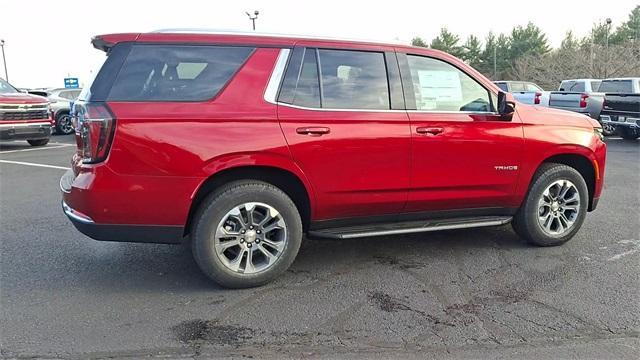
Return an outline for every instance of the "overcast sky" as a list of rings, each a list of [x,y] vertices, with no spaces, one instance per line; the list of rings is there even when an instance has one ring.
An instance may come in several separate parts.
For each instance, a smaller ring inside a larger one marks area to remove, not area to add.
[[[397,40],[407,43],[415,36],[420,36],[429,42],[444,26],[464,39],[469,33],[483,37],[489,32],[509,32],[514,25],[525,25],[530,21],[543,28],[553,46],[558,46],[568,29],[580,36],[586,35],[594,22],[604,21],[608,16],[616,26],[626,20],[638,0],[611,0],[604,2],[577,0],[480,0],[358,1],[334,0],[311,1],[177,0],[0,0],[0,40],[4,38],[9,80],[17,87],[38,87],[63,86],[63,78],[69,75],[79,77],[81,83],[85,82],[91,71],[103,57],[101,52],[92,48],[89,41],[93,35],[118,32],[144,32],[163,28],[198,27],[247,31],[251,29],[251,23],[244,11],[260,10],[257,26],[257,31],[383,40]],[[0,67],[0,76],[4,77],[4,71]]]

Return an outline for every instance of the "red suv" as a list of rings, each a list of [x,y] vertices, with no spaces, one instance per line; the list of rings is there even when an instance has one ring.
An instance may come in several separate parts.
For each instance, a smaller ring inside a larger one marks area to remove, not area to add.
[[[560,245],[576,235],[588,212],[595,209],[602,190],[606,150],[599,123],[583,115],[517,103],[485,77],[461,61],[443,52],[401,45],[268,35],[171,31],[151,33],[102,35],[93,39],[94,46],[109,55],[92,84],[84,89],[74,108],[78,149],[72,160],[72,170],[61,178],[64,212],[81,232],[97,240],[175,243],[191,241],[194,257],[205,274],[226,288],[262,285],[286,270],[295,259],[303,236],[341,239],[501,225],[511,222],[516,232],[531,243],[543,246]]]

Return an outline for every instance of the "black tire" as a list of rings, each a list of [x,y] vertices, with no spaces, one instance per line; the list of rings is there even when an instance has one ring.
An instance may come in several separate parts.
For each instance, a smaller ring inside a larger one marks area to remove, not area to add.
[[[625,127],[620,127],[619,130],[621,137],[626,140],[635,140],[639,138],[640,136],[640,131],[638,130]]]
[[[531,244],[539,246],[555,246],[563,244],[572,238],[579,230],[583,223],[586,216],[589,198],[588,188],[585,181],[580,173],[575,169],[564,164],[550,163],[544,163],[538,170],[535,175],[525,200],[512,221],[512,225],[517,234]],[[546,188],[558,180],[570,180],[575,186],[579,195],[580,202],[580,206],[573,224],[566,232],[558,235],[552,235],[544,231],[542,225],[538,222],[539,211],[539,207],[538,203],[542,196]]]
[[[608,136],[613,136],[617,133],[616,128],[614,125],[608,123],[606,124],[602,123],[604,124],[601,124],[603,131],[603,135]]]
[[[72,119],[69,113],[61,113],[56,116],[56,134],[61,135],[66,135],[70,134],[74,132],[74,130],[71,124]]]
[[[211,194],[205,199],[194,217],[192,235],[192,252],[197,263],[202,271],[210,278],[223,287],[232,288],[248,288],[262,285],[269,282],[286,271],[296,258],[302,241],[303,231],[302,222],[297,208],[292,200],[280,189],[270,184],[256,180],[243,180],[233,182],[225,185]],[[286,224],[286,240],[284,249],[279,257],[269,268],[253,274],[245,274],[233,271],[222,262],[214,247],[214,236],[218,225],[232,208],[248,202],[258,202],[267,204],[277,210]]]
[[[32,146],[43,146],[50,142],[48,137],[47,139],[29,140],[26,141]]]

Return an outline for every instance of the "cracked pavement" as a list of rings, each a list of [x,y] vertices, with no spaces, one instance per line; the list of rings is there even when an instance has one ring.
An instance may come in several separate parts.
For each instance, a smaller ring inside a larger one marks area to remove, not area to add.
[[[604,192],[597,211],[589,214],[579,235],[561,247],[539,248],[526,245],[515,235],[510,226],[341,241],[306,241],[291,269],[275,282],[257,289],[222,290],[201,274],[185,246],[97,242],[78,233],[62,214],[57,183],[64,170],[0,163],[0,192],[1,256],[0,261],[1,357],[136,358],[146,356],[181,358],[234,357],[287,358],[490,358],[637,358],[640,332],[640,161],[640,141],[630,142],[610,138]],[[52,145],[46,150],[0,154],[0,159],[67,166],[74,147]],[[28,148],[27,144],[2,144],[1,152]],[[54,137],[54,142],[73,143],[70,137]]]

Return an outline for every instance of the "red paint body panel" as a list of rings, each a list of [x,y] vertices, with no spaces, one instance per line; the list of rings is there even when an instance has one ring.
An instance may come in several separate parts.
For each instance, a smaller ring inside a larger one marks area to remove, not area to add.
[[[489,207],[508,207],[512,203],[515,186],[518,179],[518,168],[522,165],[524,150],[524,142],[522,124],[517,115],[510,121],[501,120],[498,116],[457,113],[432,113],[410,112],[412,135],[412,153],[411,192],[406,210],[410,212]],[[417,133],[417,127],[430,127],[442,129],[438,135]],[[516,170],[496,170],[495,166],[514,166]]]
[[[107,104],[116,119],[116,129],[108,159],[100,164],[82,164],[78,156],[74,157],[73,168],[76,175],[71,191],[63,193],[64,201],[99,224],[185,225],[195,195],[206,180],[223,170],[245,166],[266,166],[286,170],[299,178],[306,188],[311,204],[311,221],[410,212],[487,207],[520,207],[535,171],[544,160],[559,153],[580,155],[598,164],[600,175],[596,182],[594,197],[599,198],[602,189],[606,151],[606,145],[594,135],[594,123],[587,117],[579,114],[518,104],[513,119],[507,121],[491,114],[437,113],[406,111],[320,111],[273,104],[264,100],[265,90],[281,47],[304,46],[413,53],[435,57],[451,63],[464,70],[491,91],[499,91],[494,84],[456,58],[435,50],[360,42],[232,35],[150,33],[105,35],[97,38],[111,46],[120,41],[231,44],[250,44],[258,48],[216,98],[202,102],[111,102]],[[328,128],[330,132],[320,135],[300,134],[298,129],[308,127]],[[443,129],[439,135],[418,134],[418,127]],[[518,167],[511,170],[496,170],[495,166]]]
[[[388,112],[315,111],[295,108],[287,106],[279,106],[279,117],[294,160],[308,177],[316,192],[315,220],[320,220],[347,217],[396,213],[402,211],[407,199],[409,184],[409,168],[410,137],[409,120],[405,111]],[[309,135],[296,133],[297,128],[326,127],[331,131],[324,135]]]

